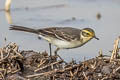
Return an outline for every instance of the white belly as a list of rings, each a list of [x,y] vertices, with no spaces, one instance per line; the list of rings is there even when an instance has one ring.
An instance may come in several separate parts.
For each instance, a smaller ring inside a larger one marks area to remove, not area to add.
[[[59,48],[65,48],[69,49],[70,48],[74,48],[79,47],[86,43],[88,41],[90,40],[88,39],[84,39],[82,43],[80,42],[82,41],[73,41],[71,42],[57,39],[55,39],[51,37],[47,38],[49,37],[46,37],[39,35],[40,37],[46,40],[50,43],[51,43]]]
[[[72,48],[80,46],[82,44],[79,42],[72,42],[59,40],[53,40],[51,43],[60,48]]]

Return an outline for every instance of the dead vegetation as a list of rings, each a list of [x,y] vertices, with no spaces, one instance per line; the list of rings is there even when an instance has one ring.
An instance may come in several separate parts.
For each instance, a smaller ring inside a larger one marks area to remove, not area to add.
[[[115,41],[114,48],[112,51],[112,56],[104,56],[101,50],[99,53],[100,54],[98,57],[91,59],[78,63],[77,64],[74,60],[65,65],[64,61],[60,60],[59,60],[57,56],[49,56],[47,52],[40,53],[30,50],[32,51],[21,51],[18,49],[18,45],[14,43],[10,43],[2,48],[0,48],[0,80],[120,80],[120,66],[119,49],[120,49],[118,45],[119,43],[120,37],[118,37]]]

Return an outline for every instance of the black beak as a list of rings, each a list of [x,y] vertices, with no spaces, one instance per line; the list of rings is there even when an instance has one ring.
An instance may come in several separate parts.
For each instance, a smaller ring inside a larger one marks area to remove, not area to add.
[[[93,37],[98,40],[99,40],[99,38],[95,36]]]

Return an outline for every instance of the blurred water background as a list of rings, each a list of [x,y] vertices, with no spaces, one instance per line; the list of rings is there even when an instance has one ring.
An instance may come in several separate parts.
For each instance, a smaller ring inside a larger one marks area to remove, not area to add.
[[[97,56],[99,51],[102,50],[104,54],[108,55],[112,55],[109,51],[113,49],[114,40],[119,36],[120,36],[120,0],[12,0],[11,8],[11,12],[6,12],[2,9],[4,9],[5,0],[0,0],[0,47],[4,46],[4,38],[7,38],[7,42],[14,42],[18,44],[20,48],[20,50],[33,50],[42,52],[46,50],[48,52],[49,52],[49,48],[47,42],[43,40],[39,40],[36,35],[20,32],[14,31],[10,31],[9,28],[11,24],[24,26],[39,29],[37,28],[51,27],[55,27],[53,26],[60,27],[64,27],[66,26],[78,28],[83,29],[81,28],[89,27],[95,30],[96,34],[96,36],[100,38],[100,40],[99,41],[94,39],[89,42],[83,46],[75,49],[63,50],[61,50],[57,53],[63,58],[67,61],[71,61],[73,57],[76,61],[80,61],[84,59],[85,56],[87,60],[88,59]],[[53,51],[57,48],[54,46],[51,47]]]

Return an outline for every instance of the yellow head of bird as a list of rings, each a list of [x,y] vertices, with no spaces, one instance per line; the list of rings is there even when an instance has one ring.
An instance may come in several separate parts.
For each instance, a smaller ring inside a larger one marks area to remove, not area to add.
[[[83,29],[82,30],[82,36],[86,37],[87,38],[94,38],[98,40],[100,39],[96,37],[95,34],[94,30],[90,28],[85,28]]]

